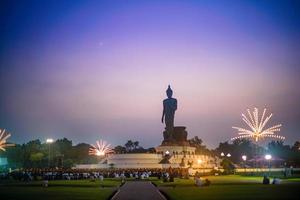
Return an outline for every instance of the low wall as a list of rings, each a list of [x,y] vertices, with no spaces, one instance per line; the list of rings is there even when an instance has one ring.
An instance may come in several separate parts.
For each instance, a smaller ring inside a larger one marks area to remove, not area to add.
[[[250,172],[270,172],[268,171],[275,172],[283,172],[287,169],[283,168],[269,168],[271,169],[267,168],[237,168],[236,167],[235,172],[239,173]],[[300,168],[294,168],[291,170],[300,172]],[[288,170],[291,168],[287,168]]]
[[[110,167],[106,164],[78,164],[77,166],[76,164],[74,168],[77,169],[105,169]]]

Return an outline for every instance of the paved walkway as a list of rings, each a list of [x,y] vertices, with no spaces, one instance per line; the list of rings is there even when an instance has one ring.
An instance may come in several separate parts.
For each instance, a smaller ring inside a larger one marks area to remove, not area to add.
[[[112,200],[166,200],[160,193],[158,190],[151,182],[147,181],[128,181],[120,188],[120,192],[117,193],[116,196],[113,197]]]

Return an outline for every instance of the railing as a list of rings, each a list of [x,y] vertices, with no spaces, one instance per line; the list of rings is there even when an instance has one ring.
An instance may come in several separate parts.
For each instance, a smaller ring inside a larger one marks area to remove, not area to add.
[[[300,168],[237,168],[236,167],[235,172],[239,173],[242,172],[270,172],[268,171],[273,172],[284,172],[286,170],[300,171]]]

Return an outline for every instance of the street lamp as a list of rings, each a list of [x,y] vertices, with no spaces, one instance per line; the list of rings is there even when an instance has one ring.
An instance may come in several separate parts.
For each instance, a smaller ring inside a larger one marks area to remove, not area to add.
[[[269,154],[265,155],[265,157],[266,160],[271,160],[272,158],[273,157]]]
[[[247,157],[248,156],[244,155],[243,154],[242,159],[244,162],[244,170],[246,173],[246,163]]]
[[[246,161],[247,160],[247,156],[245,155],[242,156],[243,161]]]
[[[270,169],[271,167],[270,162],[272,158],[273,157],[269,154],[267,154],[266,153],[265,158],[268,162],[269,168],[269,177],[270,175]]]
[[[46,142],[49,146],[49,150],[48,161],[48,168],[50,168],[50,156],[51,158],[50,153],[51,153],[50,148],[52,142],[53,144],[54,140],[52,138],[48,138],[47,140],[46,138]]]
[[[52,138],[48,138],[46,141],[47,144],[51,143],[50,144],[54,142],[54,140]]]
[[[221,152],[220,156],[221,154],[221,157],[223,157],[225,156],[224,152]],[[226,154],[227,157],[231,157],[231,154],[229,153]]]

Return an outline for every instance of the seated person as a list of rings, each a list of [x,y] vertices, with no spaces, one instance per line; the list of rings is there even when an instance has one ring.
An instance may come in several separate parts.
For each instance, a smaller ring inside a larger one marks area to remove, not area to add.
[[[174,176],[172,174],[169,179],[169,182],[174,182]]]
[[[212,183],[207,179],[205,179],[205,183],[204,181],[203,186],[208,186]]]
[[[263,184],[270,184],[270,179],[265,175],[264,174],[263,180]]]
[[[273,182],[272,180],[272,184],[280,184],[281,180],[278,178],[274,177]]]
[[[43,187],[48,187],[48,180],[44,180],[43,183]]]
[[[195,177],[195,185],[199,187],[202,186],[203,183],[202,182],[200,178],[199,177]]]

